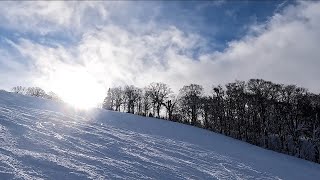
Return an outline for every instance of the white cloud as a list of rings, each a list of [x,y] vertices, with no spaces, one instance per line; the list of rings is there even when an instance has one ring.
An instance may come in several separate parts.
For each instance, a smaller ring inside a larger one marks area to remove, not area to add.
[[[39,33],[43,35],[54,32],[66,30],[74,32],[86,30],[87,26],[90,26],[90,23],[98,23],[107,19],[108,15],[107,4],[100,2],[89,2],[55,1],[38,1],[36,2],[2,2],[2,5],[0,7],[0,22],[1,26],[11,29],[17,30],[23,33],[26,32],[30,32]]]
[[[320,66],[320,54],[317,50],[320,38],[320,12],[316,10],[320,8],[320,3],[302,3],[297,6],[290,6],[281,14],[277,14],[273,16],[257,36],[248,36],[238,41],[231,42],[229,47],[223,52],[211,57],[216,63],[210,66],[221,69],[225,72],[211,74],[218,75],[217,81],[225,80],[229,81],[236,78],[245,80],[251,78],[261,78],[284,83],[292,83],[304,86],[318,92],[320,91],[319,83],[320,79],[316,77],[320,75],[318,69]]]
[[[17,61],[15,56],[14,56],[9,52],[3,49],[0,49],[0,84],[1,88],[7,89],[7,90],[18,84],[24,86],[26,86],[32,84],[34,80],[34,76],[33,73],[30,73],[30,69],[24,64],[19,61]]]
[[[247,80],[251,78],[261,78],[282,83],[294,83],[309,88],[313,91],[320,91],[319,69],[320,65],[320,53],[318,49],[320,37],[320,2],[302,2],[297,5],[287,7],[280,13],[275,14],[266,24],[256,25],[251,28],[255,33],[250,33],[245,37],[237,41],[230,42],[228,47],[222,52],[203,53],[196,57],[192,54],[196,48],[205,48],[206,40],[198,34],[183,31],[174,26],[170,26],[158,28],[155,22],[151,22],[146,29],[139,21],[133,25],[142,31],[131,31],[113,22],[94,28],[87,29],[82,35],[80,41],[74,45],[66,47],[61,45],[56,47],[49,47],[30,40],[23,39],[16,43],[12,43],[22,54],[35,65],[35,73],[40,77],[34,79],[34,83],[40,86],[50,88],[48,80],[53,77],[58,77],[59,69],[69,69],[78,68],[86,72],[102,88],[126,83],[143,86],[155,81],[161,81],[169,84],[176,91],[183,85],[190,83],[202,84],[208,89],[214,84],[223,84],[237,79],[242,80]],[[67,27],[73,20],[65,20],[48,13],[46,19]],[[108,17],[108,11],[105,11],[105,16]],[[27,17],[26,21],[33,21]],[[66,15],[67,18],[75,15]],[[38,15],[32,15],[31,19]]]
[[[190,50],[200,42],[201,38],[195,35],[190,34],[188,35],[173,27],[169,27],[166,31],[154,31],[144,35],[137,36],[127,31],[116,26],[107,26],[99,30],[94,30],[83,35],[82,39],[75,47],[71,47],[67,49],[61,46],[55,47],[49,47],[23,39],[17,44],[12,43],[27,59],[31,59],[34,63],[34,66],[45,76],[55,71],[63,66],[72,66],[76,65],[84,67],[91,73],[96,76],[98,81],[108,85],[117,85],[125,83],[138,83],[143,86],[146,78],[150,78],[149,83],[152,79],[161,80],[161,77],[150,77],[152,73],[156,73],[160,72],[165,73],[172,68],[171,56],[180,54],[188,54],[188,50]],[[179,58],[177,62],[182,61]],[[192,62],[192,59],[187,60]],[[179,55],[182,57],[186,55]]]

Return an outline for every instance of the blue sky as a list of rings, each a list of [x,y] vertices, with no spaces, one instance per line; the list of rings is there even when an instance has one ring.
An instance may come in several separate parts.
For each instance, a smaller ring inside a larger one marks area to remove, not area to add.
[[[198,33],[207,38],[214,44],[218,50],[222,50],[227,47],[227,43],[233,40],[238,39],[248,33],[249,27],[254,24],[264,23],[273,16],[275,12],[294,2],[282,1],[233,1],[229,2],[219,1],[191,1],[187,2],[183,1],[178,1],[170,3],[164,2],[162,5],[162,11],[167,12],[159,15],[158,22],[175,24],[178,28]]]
[[[197,33],[209,40],[209,47],[211,51],[222,50],[227,47],[227,43],[233,40],[241,38],[248,33],[251,25],[264,23],[276,13],[288,5],[294,3],[294,1],[281,0],[277,1],[233,1],[229,2],[225,1],[174,1],[170,2],[166,1],[143,1],[132,3],[129,2],[128,8],[130,13],[118,13],[110,14],[110,20],[105,21],[95,20],[91,20],[100,15],[92,9],[85,13],[90,17],[84,17],[87,26],[96,27],[102,26],[111,21],[124,28],[130,28],[129,24],[136,23],[138,20],[141,24],[145,23],[156,22],[159,27],[163,28],[172,25],[186,32],[192,32]],[[29,39],[39,43],[50,45],[50,41],[61,43],[65,46],[75,43],[81,39],[81,34],[76,33],[74,29],[61,29],[44,34],[40,34],[36,31],[32,30],[19,29],[4,24],[0,26],[0,36],[11,40],[15,42],[21,37]],[[44,20],[40,26],[50,26],[50,24]],[[2,40],[1,44],[6,44]]]
[[[168,83],[175,92],[183,85],[190,83],[196,83],[201,84],[209,91],[212,85],[222,84],[236,80],[247,80],[251,78],[261,78],[287,84],[291,83],[306,87],[313,91],[319,92],[318,66],[320,67],[318,47],[320,36],[320,21],[319,2],[287,1],[225,1],[150,1],[66,2],[60,1],[52,2],[0,2],[0,88],[7,89],[17,85],[32,86],[39,86],[47,90],[52,90],[63,96],[70,96],[75,87],[100,94],[99,98],[105,95],[106,89],[111,86],[131,84],[142,87],[154,81],[160,81]],[[89,89],[83,84],[91,84],[94,88]],[[71,89],[68,94],[65,89]]]

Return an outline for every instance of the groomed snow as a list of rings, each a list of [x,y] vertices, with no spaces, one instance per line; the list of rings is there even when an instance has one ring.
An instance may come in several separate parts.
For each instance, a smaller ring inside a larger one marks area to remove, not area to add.
[[[172,122],[128,114],[95,109],[87,112],[75,110],[68,106],[47,100],[0,91],[0,179],[133,179],[277,179],[320,179],[320,165],[290,156],[270,151],[202,129]]]

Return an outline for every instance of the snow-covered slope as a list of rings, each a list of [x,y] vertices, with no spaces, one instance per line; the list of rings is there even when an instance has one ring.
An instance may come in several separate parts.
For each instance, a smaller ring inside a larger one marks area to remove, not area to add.
[[[95,109],[87,112],[78,112],[65,105],[41,99],[0,91],[0,179],[11,179],[15,178],[22,179],[305,179],[320,179],[320,165],[300,159],[270,151],[214,133],[194,127],[167,121],[128,114]]]

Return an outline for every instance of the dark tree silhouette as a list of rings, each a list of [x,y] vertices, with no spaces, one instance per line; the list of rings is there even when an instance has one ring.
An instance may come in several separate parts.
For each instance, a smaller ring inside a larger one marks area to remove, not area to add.
[[[201,101],[202,96],[203,94],[203,90],[202,86],[195,84],[191,84],[189,85],[184,87],[180,89],[180,105],[181,111],[184,116],[184,118],[186,122],[192,124],[190,125],[195,125],[199,124],[197,120],[200,113]]]
[[[147,88],[148,94],[151,100],[153,107],[152,105],[153,110],[153,114],[157,113],[157,117],[160,117],[160,111],[162,106],[168,97],[170,93],[172,93],[170,88],[169,88],[167,84],[161,83],[151,83]]]
[[[161,83],[152,83],[144,89],[140,89],[133,86],[111,88],[109,89],[103,108],[119,111],[121,107],[128,112],[153,117],[155,116],[160,117],[161,108],[165,107],[166,114],[168,120],[180,122],[200,127],[238,139],[262,147],[320,163],[320,95],[308,92],[306,89],[292,85],[286,85],[274,83],[260,79],[251,79],[247,82],[241,81],[230,82],[224,86],[213,86],[212,90],[210,95],[205,95],[202,86],[195,84],[184,86],[180,89],[178,96],[173,95],[168,85]],[[19,93],[24,91],[21,87],[13,89],[13,91]]]

